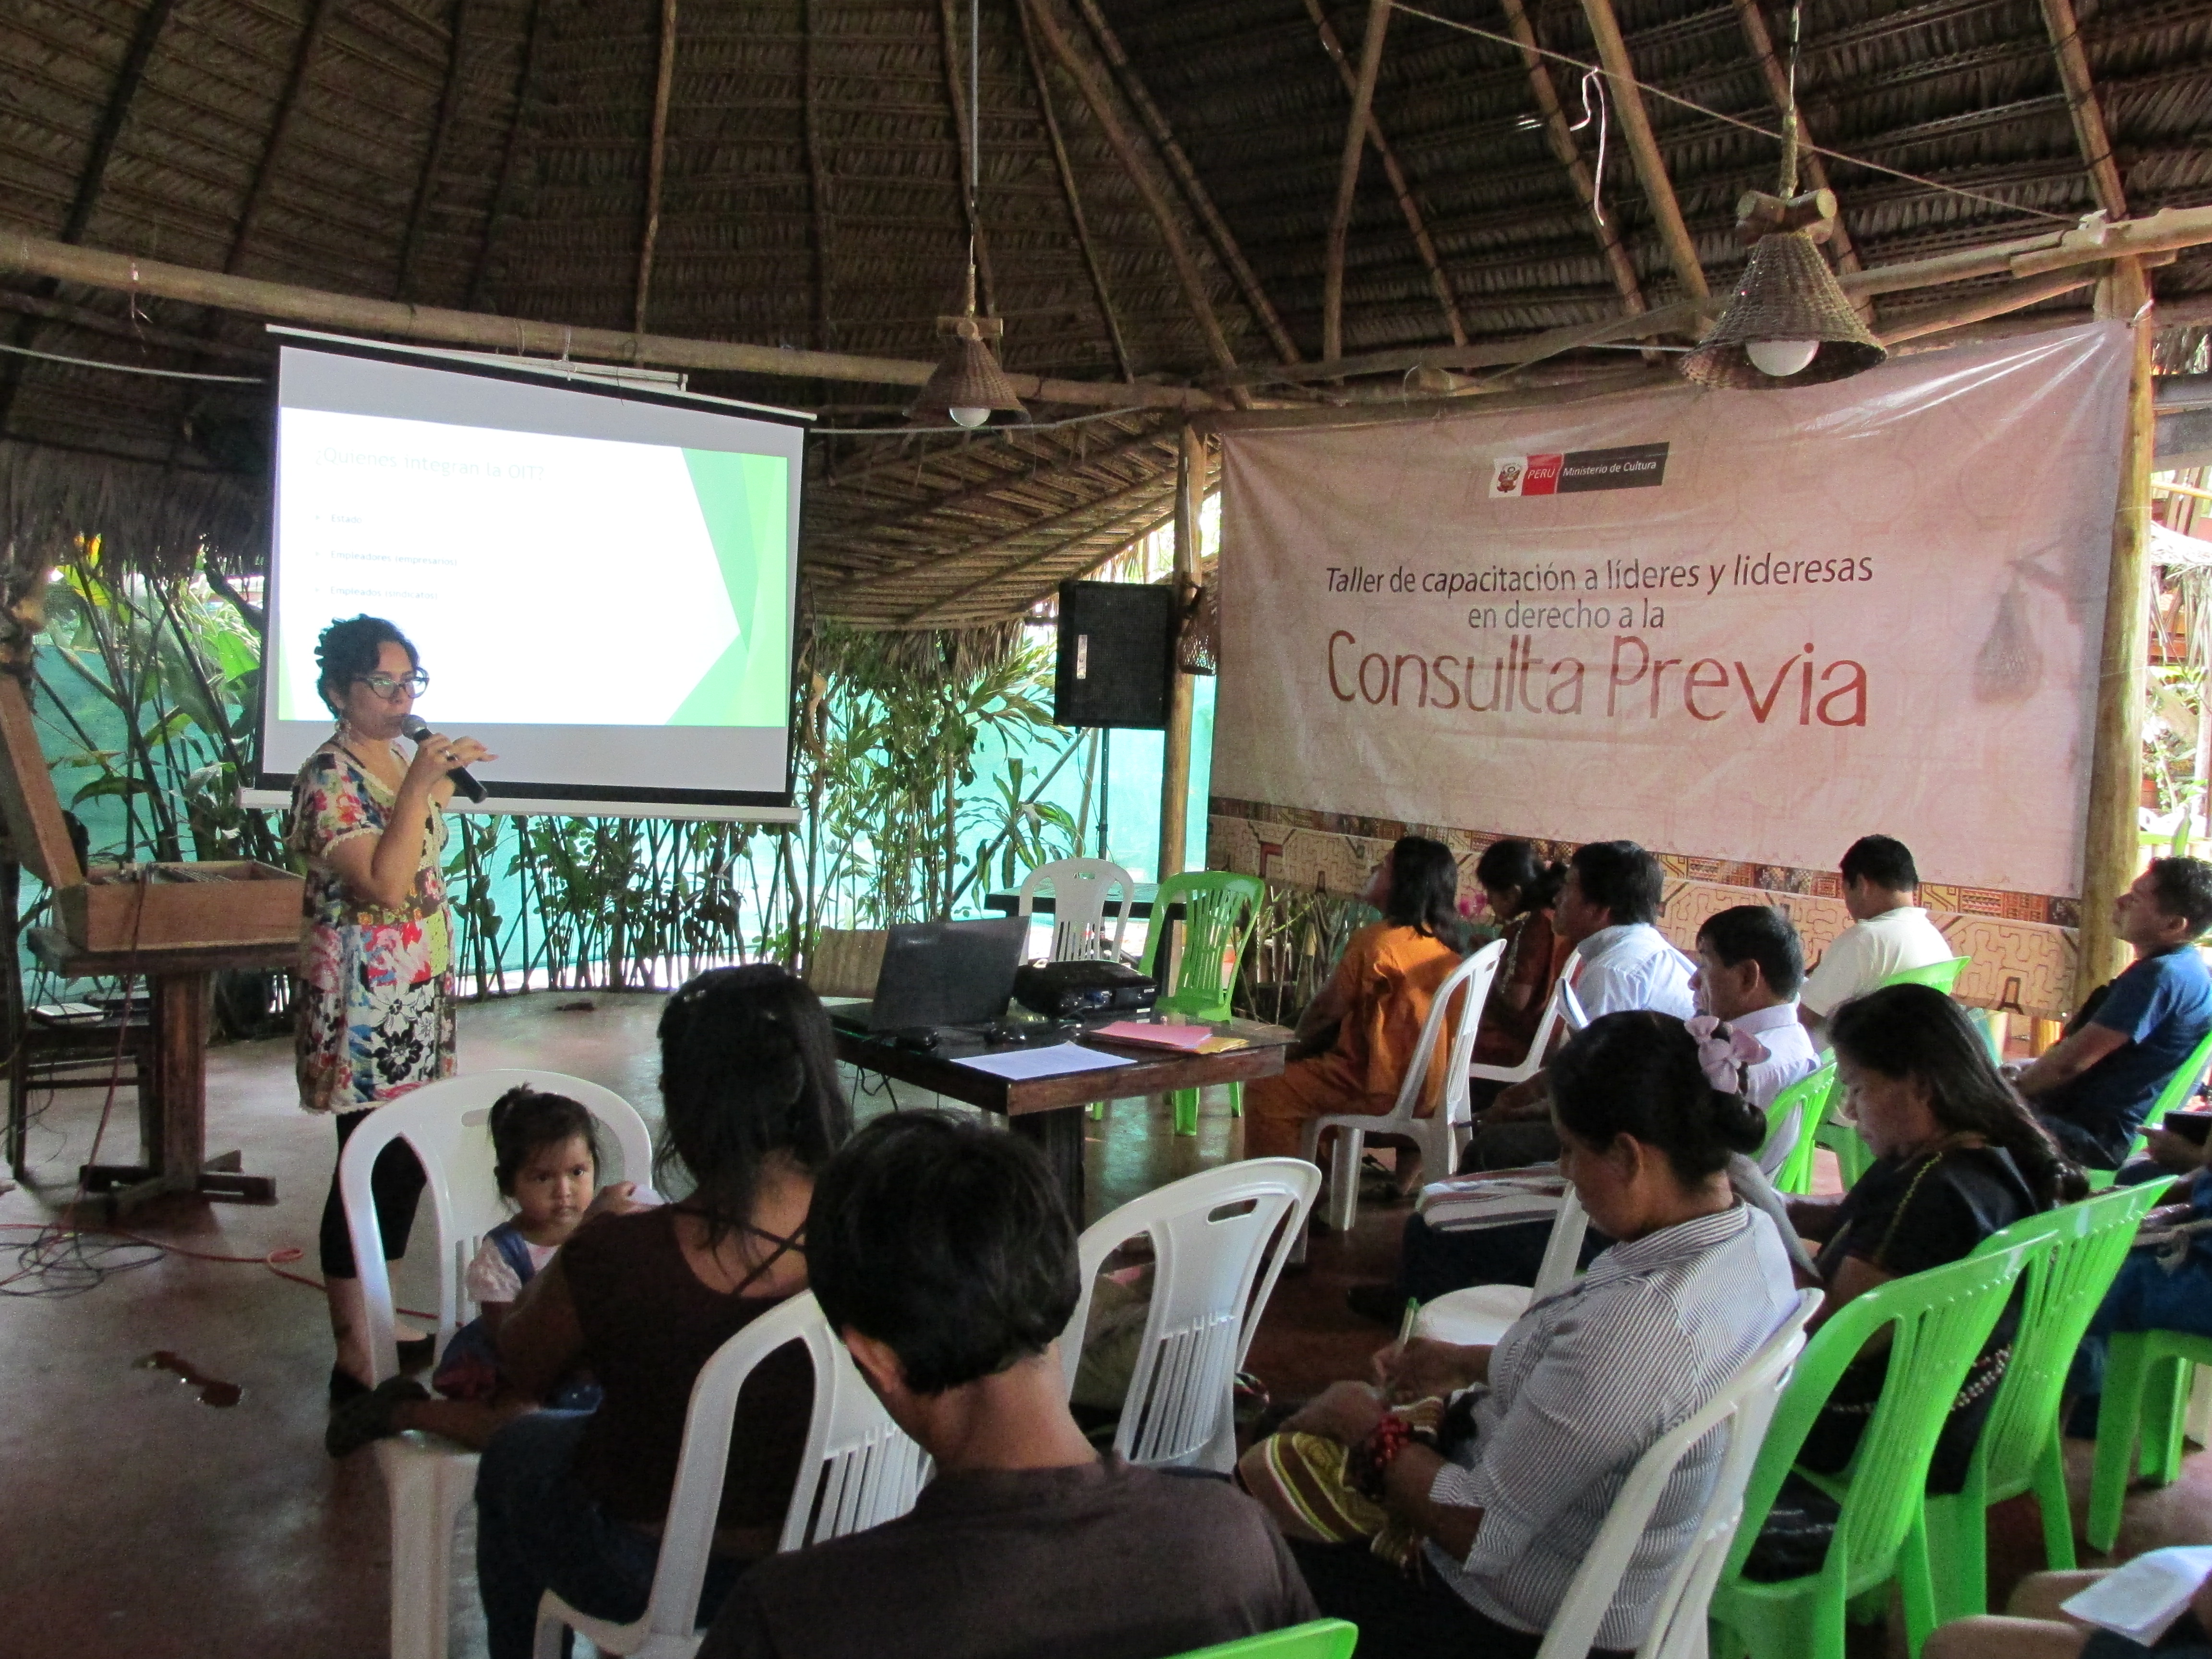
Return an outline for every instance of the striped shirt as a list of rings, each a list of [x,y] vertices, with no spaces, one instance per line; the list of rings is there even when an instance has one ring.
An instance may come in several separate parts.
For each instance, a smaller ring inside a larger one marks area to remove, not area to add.
[[[1536,1304],[1502,1337],[1492,1357],[1488,1389],[1475,1406],[1476,1437],[1432,1481],[1431,1501],[1485,1511],[1471,1552],[1463,1564],[1426,1543],[1431,1565],[1478,1611],[1510,1626],[1534,1633],[1546,1630],[1635,1462],[1662,1436],[1705,1403],[1790,1314],[1796,1298],[1787,1254],[1770,1218],[1742,1203],[1607,1249],[1572,1286]],[[1599,1648],[1633,1650],[1643,1639],[1667,1575],[1687,1542],[1717,1468],[1723,1442],[1718,1429],[1686,1456],[1665,1489],[1595,1636]]]

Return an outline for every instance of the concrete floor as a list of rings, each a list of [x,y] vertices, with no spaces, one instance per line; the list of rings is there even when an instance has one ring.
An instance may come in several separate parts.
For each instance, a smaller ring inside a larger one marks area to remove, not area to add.
[[[186,1249],[248,1259],[235,1264],[135,1250],[110,1261],[147,1260],[77,1295],[20,1296],[40,1281],[17,1279],[0,1311],[0,1658],[66,1651],[80,1659],[370,1659],[386,1651],[386,1510],[372,1458],[331,1463],[320,1447],[330,1345],[319,1295],[259,1265],[269,1253],[295,1247],[312,1277],[314,1234],[332,1163],[332,1128],[296,1109],[288,1041],[222,1047],[210,1054],[210,1151],[241,1148],[248,1170],[276,1177],[280,1202],[270,1207],[170,1200],[133,1218],[144,1235]],[[656,1118],[655,995],[542,994],[462,1010],[461,1060],[471,1071],[528,1064],[602,1082]],[[1278,1399],[1296,1399],[1338,1376],[1358,1375],[1388,1333],[1347,1311],[1344,1286],[1388,1273],[1405,1210],[1365,1205],[1353,1234],[1314,1241],[1310,1269],[1281,1283],[1250,1359]],[[1115,1103],[1089,1133],[1090,1216],[1237,1152],[1241,1135],[1223,1100],[1208,1096],[1196,1139],[1174,1137],[1165,1113],[1139,1099]],[[100,1113],[100,1091],[33,1100],[31,1185],[0,1200],[0,1280],[18,1271],[15,1252],[68,1201]],[[2163,1543],[2212,1541],[2212,1458],[2197,1455],[2174,1487],[2132,1498],[2120,1544],[2126,1554]],[[1994,1517],[1991,1567],[1998,1592],[2041,1561],[2033,1508],[2010,1504]],[[201,1404],[202,1386],[141,1363],[160,1350],[241,1391],[234,1407]],[[455,1659],[482,1654],[465,1545],[456,1589]],[[130,1157],[136,1114],[128,1089],[119,1095],[103,1157]],[[402,1304],[423,1305],[421,1263],[398,1274]],[[880,1094],[860,1095],[863,1118],[887,1109]],[[2085,1492],[2087,1445],[2079,1446],[2075,1473]]]

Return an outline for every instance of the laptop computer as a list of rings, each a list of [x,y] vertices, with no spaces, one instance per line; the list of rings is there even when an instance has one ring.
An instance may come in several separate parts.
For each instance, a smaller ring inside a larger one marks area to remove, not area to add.
[[[884,1032],[983,1024],[1000,1018],[1006,1010],[1030,919],[1020,916],[976,921],[895,925],[890,928],[873,997],[866,1001],[843,1004],[829,1010],[832,1024],[851,1031]]]

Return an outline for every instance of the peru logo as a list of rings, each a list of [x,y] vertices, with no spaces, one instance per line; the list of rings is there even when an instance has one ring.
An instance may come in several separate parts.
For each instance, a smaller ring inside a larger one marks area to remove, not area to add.
[[[1656,487],[1662,484],[1669,447],[1664,443],[1553,454],[1509,455],[1495,458],[1492,495],[1495,497],[1548,495],[1605,489]]]

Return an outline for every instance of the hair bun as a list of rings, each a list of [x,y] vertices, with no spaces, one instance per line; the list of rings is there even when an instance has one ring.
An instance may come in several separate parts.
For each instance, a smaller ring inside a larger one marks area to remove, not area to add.
[[[1766,1114],[1743,1095],[1716,1089],[1712,1091],[1711,1108],[1717,1138],[1730,1150],[1747,1154],[1754,1152],[1766,1141],[1770,1127]]]

